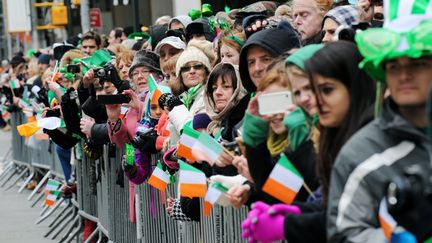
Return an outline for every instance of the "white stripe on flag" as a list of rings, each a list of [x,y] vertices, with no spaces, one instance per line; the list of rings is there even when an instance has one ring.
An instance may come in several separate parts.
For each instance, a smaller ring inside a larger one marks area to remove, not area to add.
[[[207,157],[212,161],[209,162],[213,162],[219,158],[219,154],[216,153],[212,150],[206,147],[206,146],[199,142],[198,142],[194,144],[193,149],[199,149],[205,153]]]
[[[183,134],[180,139],[180,143],[190,148],[192,148],[192,147],[197,140],[196,139],[191,137],[184,134]]]
[[[304,181],[296,174],[282,166],[278,164],[276,164],[270,175],[271,178],[293,190],[298,192],[299,190],[302,186]]]
[[[169,184],[170,180],[170,178],[164,171],[157,167],[156,166],[154,172],[153,170],[153,175],[162,180],[168,184]]]
[[[181,170],[180,172],[180,176],[179,180],[181,184],[206,184],[206,179],[204,173],[200,172],[196,172],[187,170]]]
[[[210,186],[207,191],[207,193],[205,197],[205,201],[206,201],[214,205],[219,198],[221,196],[222,192],[215,188],[211,186]]]
[[[395,228],[397,224],[397,223],[394,219],[389,213],[387,207],[387,205],[384,198],[383,200],[381,200],[379,208],[379,216],[385,220],[385,222],[389,224],[389,226],[392,226],[392,228]]]

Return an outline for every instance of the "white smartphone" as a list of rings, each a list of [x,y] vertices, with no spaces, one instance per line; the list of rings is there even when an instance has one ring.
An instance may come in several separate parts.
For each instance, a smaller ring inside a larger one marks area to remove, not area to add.
[[[259,113],[262,115],[267,115],[280,113],[284,113],[287,109],[290,104],[292,104],[292,93],[289,91],[285,91],[281,92],[276,92],[259,95],[258,99]]]

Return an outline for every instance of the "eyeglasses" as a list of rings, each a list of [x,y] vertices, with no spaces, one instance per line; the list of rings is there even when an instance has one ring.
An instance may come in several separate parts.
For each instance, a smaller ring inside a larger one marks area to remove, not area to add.
[[[132,73],[132,77],[138,77],[138,75],[145,76],[143,77],[148,77],[151,72],[150,70],[144,70],[142,71],[135,71]]]
[[[192,68],[195,70],[199,70],[204,69],[205,66],[202,64],[194,64],[196,65],[186,66],[182,67],[180,70],[181,73],[185,72],[189,72]]]

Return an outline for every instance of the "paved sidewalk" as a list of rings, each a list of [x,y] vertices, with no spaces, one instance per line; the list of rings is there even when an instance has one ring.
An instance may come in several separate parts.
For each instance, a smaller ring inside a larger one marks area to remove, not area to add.
[[[20,195],[18,192],[18,186],[16,186],[5,192],[5,188],[0,188],[0,242],[15,243],[43,243],[56,242],[60,239],[58,237],[56,241],[45,238],[43,236],[48,230],[48,224],[51,220],[50,218],[43,222],[39,225],[35,225],[34,222],[38,219],[41,208],[39,203],[33,208],[30,207],[30,202],[26,200],[31,191],[25,189]],[[3,158],[11,145],[11,137],[9,132],[0,131],[0,171],[2,171],[3,163],[2,165]]]

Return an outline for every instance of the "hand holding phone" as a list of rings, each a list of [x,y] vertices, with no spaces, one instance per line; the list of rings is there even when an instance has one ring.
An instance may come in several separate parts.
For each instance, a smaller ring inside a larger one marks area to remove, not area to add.
[[[289,91],[283,91],[281,92],[275,92],[263,94],[258,97],[258,106],[259,114],[262,115],[270,115],[280,113],[284,113],[288,107],[288,106],[292,104],[292,93]]]

